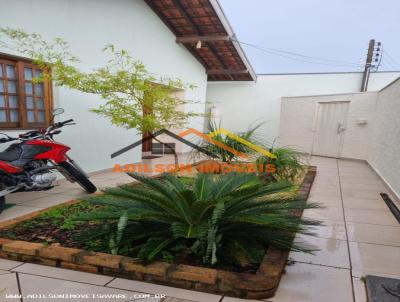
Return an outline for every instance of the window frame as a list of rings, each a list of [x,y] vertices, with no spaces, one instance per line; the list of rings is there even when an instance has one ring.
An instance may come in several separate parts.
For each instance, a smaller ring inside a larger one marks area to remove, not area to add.
[[[0,130],[25,130],[43,128],[49,126],[51,119],[51,115],[53,107],[53,96],[51,80],[45,77],[43,83],[43,94],[44,110],[38,110],[34,109],[35,115],[36,117],[37,111],[44,111],[45,119],[44,123],[29,123],[27,115],[29,110],[27,108],[25,85],[25,83],[30,81],[25,79],[25,75],[24,68],[31,68],[33,73],[33,69],[40,69],[45,74],[49,74],[50,70],[47,68],[41,68],[33,63],[32,60],[3,53],[0,52],[0,62],[5,66],[8,64],[15,66],[16,77],[17,93],[12,95],[17,95],[18,99],[19,122],[0,122]],[[2,79],[4,86],[7,86],[7,79],[3,77]],[[4,91],[3,95],[9,95],[6,87],[4,87]],[[8,105],[7,110],[7,114],[9,114],[10,107]],[[32,96],[34,99],[34,86],[33,88]]]

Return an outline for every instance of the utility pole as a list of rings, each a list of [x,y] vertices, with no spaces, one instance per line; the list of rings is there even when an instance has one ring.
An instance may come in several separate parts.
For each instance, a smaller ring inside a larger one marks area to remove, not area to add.
[[[382,56],[381,51],[382,51],[381,42],[377,42],[373,39],[371,39],[369,43],[368,51],[366,60],[365,65],[362,82],[361,88],[361,92],[363,92],[367,91],[368,87],[369,79],[371,71],[372,68],[375,67],[375,71],[377,71],[379,67],[380,63],[376,63],[376,62],[380,62],[380,58],[378,57]]]
[[[368,51],[366,61],[365,67],[363,75],[362,85],[361,88],[361,92],[363,92],[367,91],[369,78],[370,74],[373,56],[375,45],[375,40],[373,39],[371,39],[369,43]]]

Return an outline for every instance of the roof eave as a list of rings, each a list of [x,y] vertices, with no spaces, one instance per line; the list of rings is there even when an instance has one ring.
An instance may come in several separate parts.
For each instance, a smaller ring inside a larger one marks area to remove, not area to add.
[[[254,70],[243,49],[240,44],[240,43],[237,42],[236,36],[231,25],[220,4],[218,0],[209,0],[212,6],[219,18],[228,34],[229,37],[231,37],[231,41],[249,72],[252,78],[255,83],[257,80],[257,75]]]

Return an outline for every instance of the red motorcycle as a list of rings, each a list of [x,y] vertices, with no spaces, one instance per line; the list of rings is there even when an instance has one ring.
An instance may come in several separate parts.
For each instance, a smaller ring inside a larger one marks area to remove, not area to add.
[[[89,193],[94,193],[97,189],[95,185],[88,179],[88,175],[66,154],[70,149],[70,147],[54,141],[53,136],[62,132],[59,129],[65,126],[74,124],[72,119],[61,122],[55,122],[47,128],[25,132],[17,138],[13,138],[3,133],[6,138],[0,138],[0,143],[4,143],[18,140],[19,142],[10,145],[7,149],[0,153],[0,214],[5,208],[5,196],[14,192],[39,191],[48,190],[52,188],[57,177],[54,171],[60,172],[65,178],[71,182],[76,182],[85,190]],[[53,112],[53,117],[64,112],[60,107]]]

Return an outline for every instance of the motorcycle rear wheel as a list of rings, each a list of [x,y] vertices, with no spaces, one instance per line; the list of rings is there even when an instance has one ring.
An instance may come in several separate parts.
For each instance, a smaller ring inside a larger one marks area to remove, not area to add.
[[[70,163],[66,161],[58,164],[88,193],[93,193],[97,191],[97,189],[95,185],[80,171],[76,168]]]

